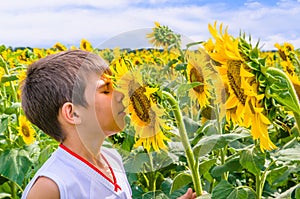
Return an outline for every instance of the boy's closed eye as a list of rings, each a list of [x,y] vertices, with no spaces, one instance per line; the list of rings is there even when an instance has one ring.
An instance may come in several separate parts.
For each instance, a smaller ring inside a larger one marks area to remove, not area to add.
[[[106,81],[106,82],[102,80],[100,80],[97,86],[97,89],[100,93],[107,94],[111,93],[113,90],[112,84],[111,81]]]
[[[111,92],[107,90],[106,90],[101,93],[108,94]]]

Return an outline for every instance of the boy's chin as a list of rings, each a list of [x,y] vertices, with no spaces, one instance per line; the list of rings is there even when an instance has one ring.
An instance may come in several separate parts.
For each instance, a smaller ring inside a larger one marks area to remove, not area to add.
[[[116,122],[117,126],[117,132],[118,132],[122,131],[125,127],[125,116],[122,116],[121,118],[120,116]]]

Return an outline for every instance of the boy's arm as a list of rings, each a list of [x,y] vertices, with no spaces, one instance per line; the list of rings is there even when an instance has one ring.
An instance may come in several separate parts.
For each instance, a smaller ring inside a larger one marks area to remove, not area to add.
[[[54,181],[49,178],[41,176],[41,177],[38,178],[32,187],[27,196],[27,199],[39,199],[43,198],[44,199],[60,199],[60,195],[59,190],[57,185]]]

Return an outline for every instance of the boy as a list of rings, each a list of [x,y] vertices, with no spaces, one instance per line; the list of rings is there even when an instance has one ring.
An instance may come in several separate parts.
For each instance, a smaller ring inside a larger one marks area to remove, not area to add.
[[[95,54],[80,50],[71,50],[48,56],[37,61],[28,68],[27,76],[22,85],[22,107],[27,118],[34,124],[46,133],[61,143],[58,148],[34,176],[24,191],[22,199],[56,199],[111,198],[131,198],[132,193],[122,163],[121,157],[116,150],[102,147],[105,138],[118,132],[125,126],[124,117],[123,94],[113,90],[112,83],[105,75],[110,71],[104,60]],[[190,189],[180,198],[195,198],[195,194]]]

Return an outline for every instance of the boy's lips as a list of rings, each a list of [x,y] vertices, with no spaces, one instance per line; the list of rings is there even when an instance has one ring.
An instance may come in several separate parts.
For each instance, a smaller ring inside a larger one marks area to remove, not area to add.
[[[118,114],[124,114],[122,113],[126,114],[125,109],[125,107],[122,107],[121,111],[118,112]]]

